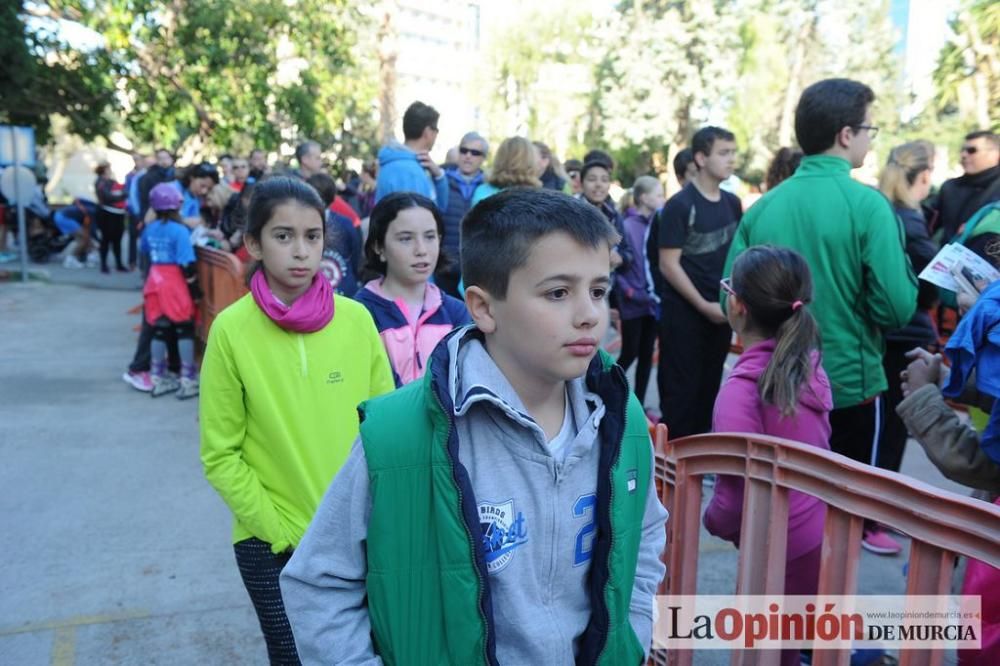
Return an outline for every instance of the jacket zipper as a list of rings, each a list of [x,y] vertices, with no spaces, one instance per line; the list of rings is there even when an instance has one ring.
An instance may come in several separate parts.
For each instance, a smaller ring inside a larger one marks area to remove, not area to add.
[[[553,460],[553,467],[555,486],[555,491],[552,495],[550,534],[552,534],[552,543],[548,581],[549,581],[547,599],[547,604],[552,605],[554,596],[554,583],[557,558],[558,530],[558,521],[556,517],[559,504],[559,494],[561,478],[561,471],[559,463]]]
[[[308,370],[307,359],[303,336],[301,333],[297,335],[300,360],[301,374],[304,378],[308,376]]]
[[[424,366],[419,349],[419,332],[425,321],[431,317],[439,308],[434,308],[433,310],[427,311],[422,311],[412,329],[413,339],[413,349],[418,371],[422,371]]]
[[[488,651],[490,627],[483,610],[483,597],[485,585],[482,575],[475,561],[475,552],[472,553],[473,565],[479,584],[477,603],[477,611],[483,624],[484,630],[483,654],[484,662],[487,666],[490,662]],[[448,431],[446,435],[446,443],[449,439],[455,427],[453,416],[445,407],[434,385],[433,377],[431,377],[430,386],[436,402],[442,413],[446,415],[448,422]],[[478,546],[474,542],[467,523],[463,518],[462,522],[467,538],[473,549]],[[461,486],[456,483],[459,500],[459,511],[464,503],[464,498]],[[458,461],[452,461],[454,465]]]

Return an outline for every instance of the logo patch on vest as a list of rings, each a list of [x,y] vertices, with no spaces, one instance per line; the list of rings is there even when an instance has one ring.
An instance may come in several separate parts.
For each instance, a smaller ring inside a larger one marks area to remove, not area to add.
[[[627,490],[629,494],[634,494],[637,489],[637,469],[632,469],[627,471]]]
[[[510,563],[516,549],[527,542],[527,532],[523,513],[519,512],[515,514],[513,499],[502,503],[480,502],[478,506],[479,518],[483,534],[482,542],[488,574],[498,573]]]

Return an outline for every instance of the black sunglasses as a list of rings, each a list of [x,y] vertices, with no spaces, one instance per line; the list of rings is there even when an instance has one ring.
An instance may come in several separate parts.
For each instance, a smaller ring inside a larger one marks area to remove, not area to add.
[[[485,155],[484,151],[466,147],[460,147],[459,150],[460,154],[467,155],[471,154],[476,157],[480,157]]]

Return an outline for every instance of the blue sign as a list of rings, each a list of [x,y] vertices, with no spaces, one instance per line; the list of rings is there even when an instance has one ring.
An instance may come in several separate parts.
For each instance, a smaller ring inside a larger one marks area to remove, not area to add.
[[[36,162],[35,147],[35,134],[33,128],[7,125],[0,125],[0,167],[10,166],[16,163],[26,167],[33,168]]]

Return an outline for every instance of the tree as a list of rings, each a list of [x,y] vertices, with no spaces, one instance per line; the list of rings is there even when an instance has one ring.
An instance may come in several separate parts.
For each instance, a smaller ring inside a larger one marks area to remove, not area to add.
[[[1000,5],[990,0],[966,0],[951,23],[953,37],[942,49],[935,74],[935,83],[939,92],[936,111],[941,115],[956,115],[961,121],[974,122],[977,128],[1000,129],[1000,114],[996,113],[1000,105]]]
[[[484,46],[485,60],[482,70],[477,73],[477,102],[485,111],[487,130],[492,139],[499,140],[516,134],[544,141],[558,154],[578,149],[582,135],[582,123],[588,94],[592,87],[593,49],[593,16],[585,5],[569,0],[546,3],[516,2],[504,7],[505,22]]]
[[[891,50],[895,42],[885,0],[875,7],[832,0],[633,0],[622,3],[607,28],[609,46],[597,69],[598,87],[593,99],[592,141],[603,140],[616,155],[637,161],[623,163],[620,173],[624,180],[653,166],[662,165],[687,143],[697,127],[709,123],[726,126],[735,132],[742,153],[738,173],[753,180],[760,177],[776,148],[793,143],[794,110],[802,90],[816,80],[833,76],[855,78],[868,84],[877,92],[877,123],[890,129],[898,125],[899,69]]]
[[[655,1],[624,2],[602,31],[607,49],[597,68],[597,86],[591,101],[592,114],[588,134],[589,144],[606,146],[618,158],[620,175],[625,183],[654,165],[662,168],[670,157],[688,142],[695,126],[709,121],[717,107],[728,103],[734,90],[739,47],[737,18],[732,3],[723,0]]]
[[[0,6],[0,102],[0,122],[34,127],[39,144],[49,140],[51,128],[50,116],[58,112],[69,119],[75,132],[88,139],[107,134],[114,120],[106,111],[114,100],[114,64],[102,52],[82,52],[71,47],[57,36],[55,23],[42,21],[32,29],[26,25],[23,0]]]
[[[347,0],[259,0],[249,3],[236,0],[108,0],[98,3],[87,0],[51,0],[43,6],[55,16],[79,22],[104,37],[104,47],[91,52],[107,61],[116,114],[122,119],[126,132],[139,142],[198,154],[212,149],[229,148],[245,151],[256,144],[271,148],[309,138],[317,140],[337,153],[366,149],[374,142],[376,117],[374,63],[356,61],[351,52],[370,29],[369,20]]]

